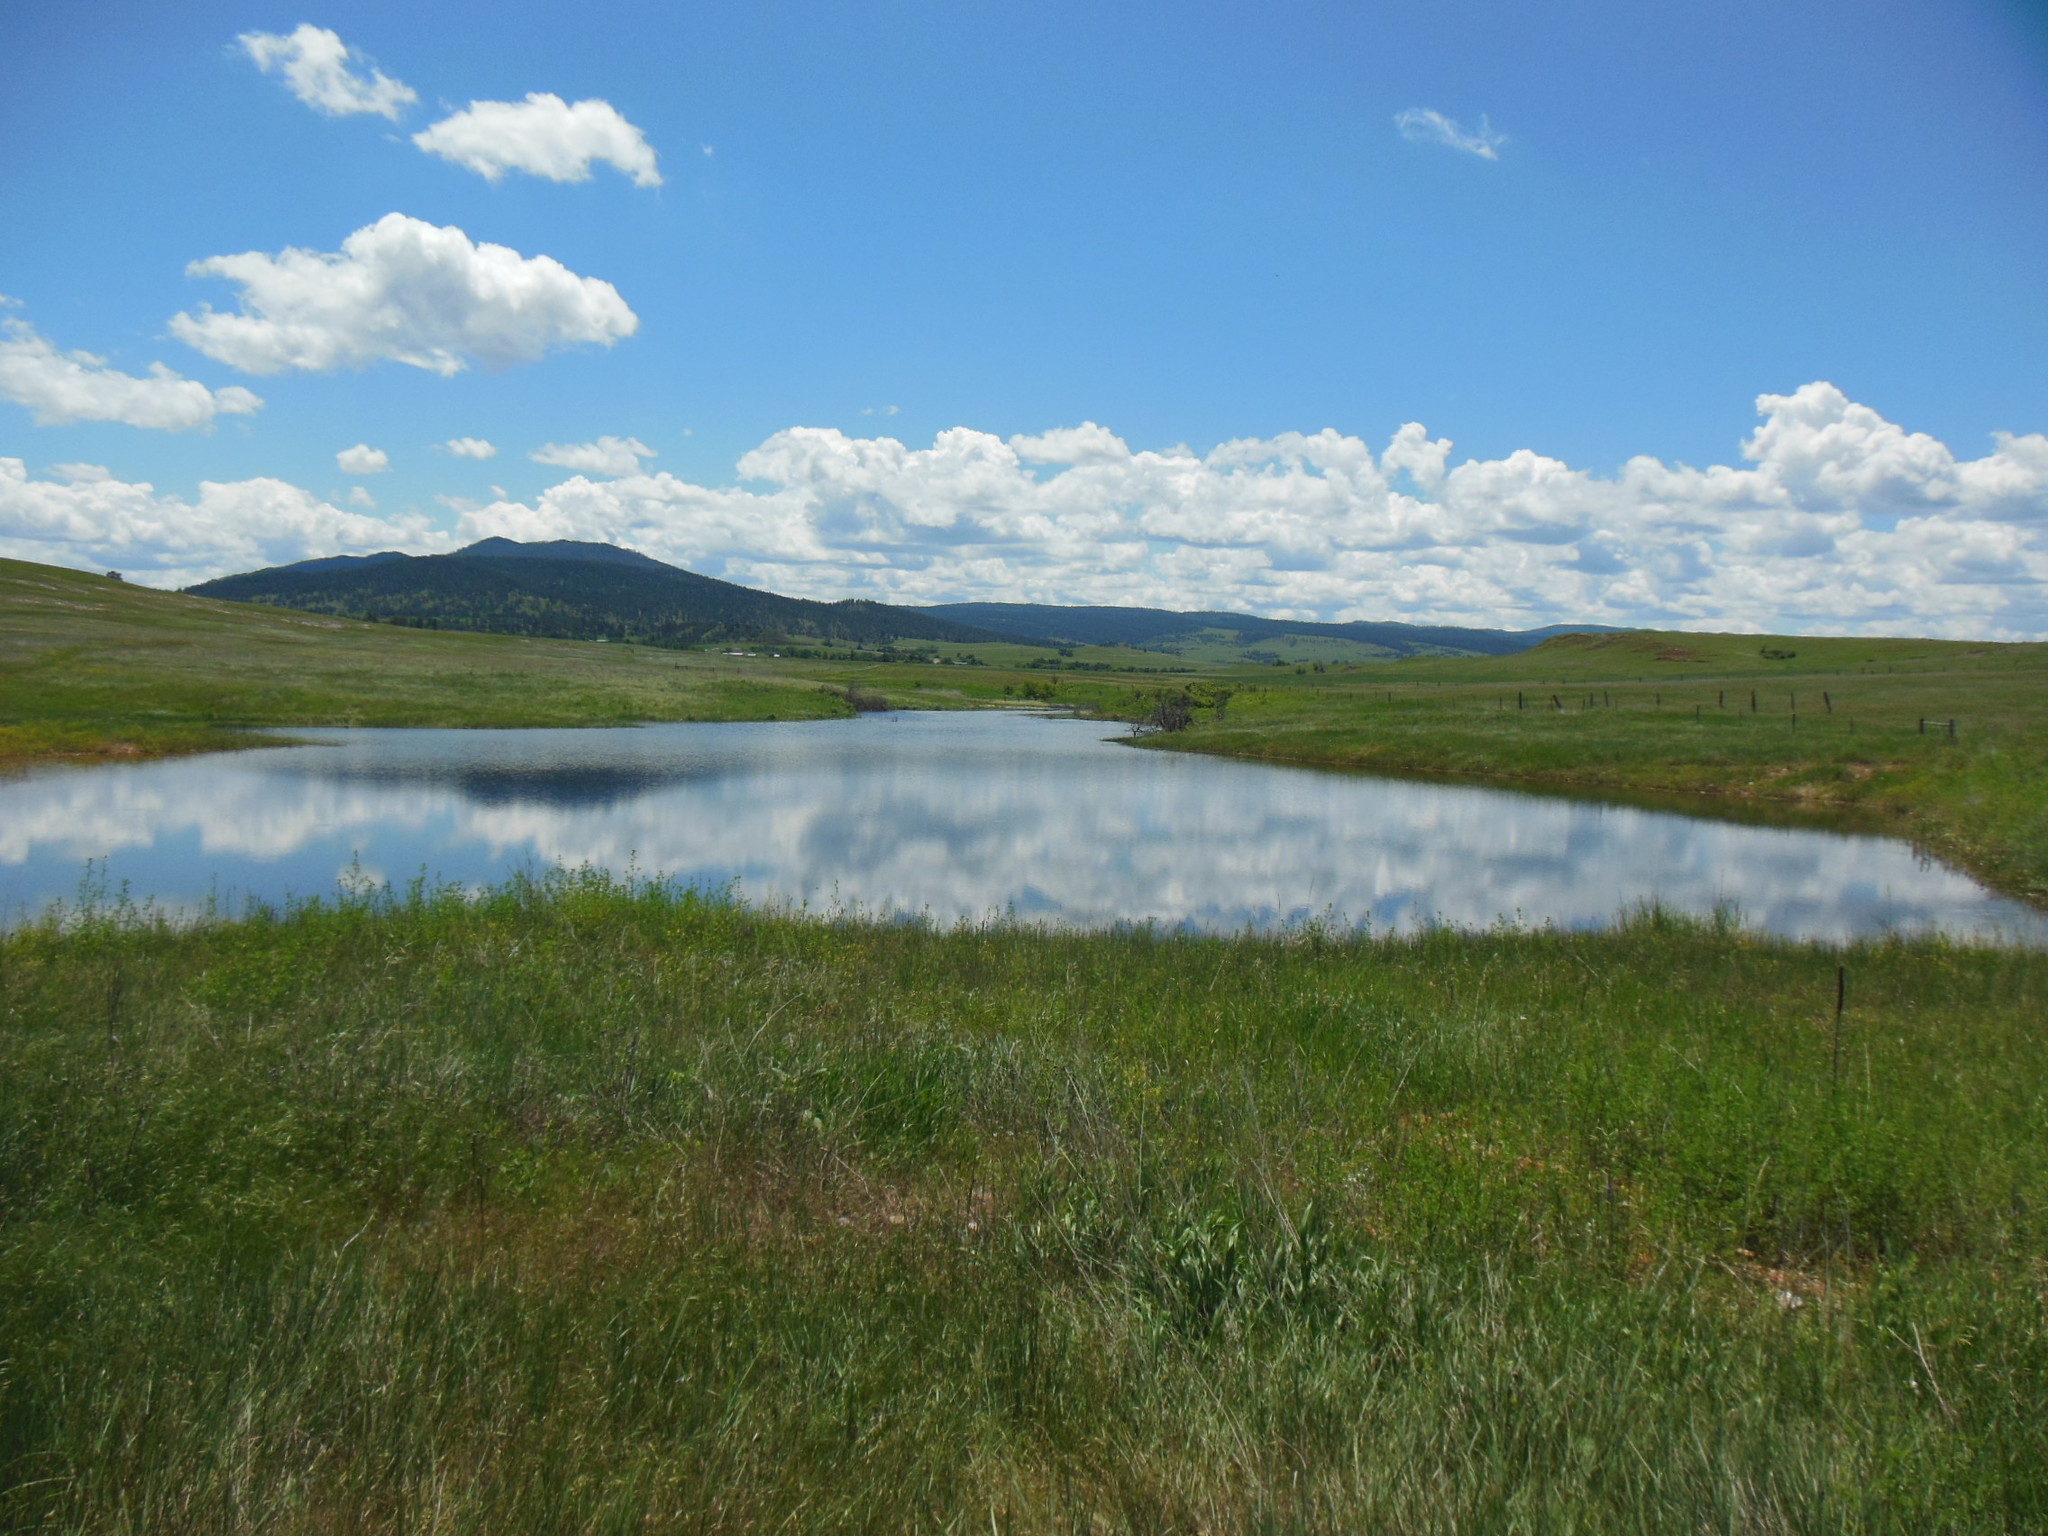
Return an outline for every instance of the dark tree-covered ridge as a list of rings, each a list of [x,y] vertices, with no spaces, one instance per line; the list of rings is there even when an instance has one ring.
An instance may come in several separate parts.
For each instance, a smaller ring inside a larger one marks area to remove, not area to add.
[[[1523,631],[1365,621],[1336,623],[1276,619],[1217,611],[1182,612],[1149,608],[974,602],[930,606],[924,613],[1017,637],[1025,634],[1048,637],[1069,644],[1151,647],[1205,631],[1234,633],[1243,644],[1292,636],[1349,641],[1380,648],[1395,655],[1441,652],[1505,655],[1527,650],[1559,634],[1604,631],[1605,625],[1557,625]]]
[[[784,639],[853,644],[917,641],[982,644],[1019,638],[925,612],[861,600],[827,603],[781,596],[694,573],[615,546],[567,541],[527,544],[492,538],[446,556],[408,556],[396,553],[322,559],[225,577],[187,589],[198,595],[423,627],[569,639],[605,639],[677,647],[721,641],[752,642]]]
[[[713,643],[791,642],[873,646],[901,642],[1074,644],[1169,649],[1204,632],[1232,634],[1240,645],[1291,639],[1345,640],[1389,656],[1425,654],[1514,654],[1559,634],[1601,628],[1570,624],[1520,631],[1380,622],[1323,623],[1220,612],[1178,612],[1148,608],[969,603],[910,608],[857,599],[831,603],[788,597],[694,573],[615,545],[565,540],[527,543],[491,537],[446,556],[410,556],[396,552],[322,558],[218,579],[187,589],[194,594],[422,627],[568,639],[607,639],[681,648]]]

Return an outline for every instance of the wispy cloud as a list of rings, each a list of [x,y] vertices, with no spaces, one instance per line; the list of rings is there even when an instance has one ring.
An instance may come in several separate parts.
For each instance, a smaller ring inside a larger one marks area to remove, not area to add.
[[[523,102],[478,101],[413,136],[414,145],[496,182],[510,169],[559,182],[588,181],[594,161],[608,162],[643,188],[662,185],[655,152],[646,142],[644,134],[605,100],[591,99],[569,104],[553,93],[530,93]]]
[[[1500,147],[1508,142],[1507,136],[1492,129],[1484,114],[1476,131],[1468,131],[1458,122],[1433,109],[1411,108],[1396,114],[1394,121],[1400,133],[1412,142],[1438,144],[1489,160],[1498,160]]]
[[[415,90],[369,66],[367,76],[351,65],[365,65],[362,54],[351,48],[333,31],[304,23],[289,35],[250,32],[237,38],[243,49],[265,74],[281,70],[288,87],[304,103],[327,116],[374,114],[396,121],[417,96]]]
[[[655,457],[657,452],[636,438],[602,435],[593,442],[580,444],[547,444],[528,455],[534,462],[573,470],[580,473],[614,477],[633,475],[639,471],[643,459]]]

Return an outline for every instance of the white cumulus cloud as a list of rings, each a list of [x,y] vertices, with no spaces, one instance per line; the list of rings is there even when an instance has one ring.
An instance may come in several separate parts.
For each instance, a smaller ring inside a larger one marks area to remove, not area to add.
[[[477,360],[492,367],[534,361],[551,350],[574,345],[609,345],[636,332],[639,319],[609,282],[577,275],[548,255],[527,256],[502,245],[473,242],[463,231],[392,213],[348,236],[337,253],[288,248],[275,256],[256,251],[193,262],[189,274],[224,278],[240,286],[240,312],[179,313],[169,321],[173,335],[206,355],[250,373],[273,374],[291,370],[324,371],[391,360],[450,376]]]
[[[1695,467],[1642,456],[1603,476],[1530,450],[1454,463],[1451,443],[1410,422],[1379,446],[1332,429],[1229,441],[1207,452],[1138,449],[1096,422],[1008,439],[954,427],[924,446],[804,426],[779,432],[738,461],[739,485],[707,486],[637,467],[645,446],[629,438],[568,447],[617,453],[526,501],[450,502],[457,529],[440,533],[414,515],[377,518],[336,508],[278,480],[203,485],[190,502],[76,463],[33,481],[19,460],[0,460],[0,554],[179,581],[321,554],[394,548],[426,552],[489,535],[612,541],[711,574],[794,595],[917,603],[978,599],[1221,609],[1318,620],[1399,619],[1520,628],[1570,620],[1665,628],[1923,634],[2015,639],[2048,637],[2048,434],[1998,435],[1982,457],[1966,458],[1820,382],[1757,399],[1761,420],[1734,462]]]
[[[336,32],[303,23],[288,35],[250,32],[237,38],[243,49],[264,73],[281,72],[288,87],[302,102],[327,115],[375,114],[397,121],[405,107],[418,100],[415,90],[369,66],[367,75],[351,67],[351,60],[363,65],[363,55],[348,47]]]
[[[1433,109],[1411,108],[1396,114],[1394,121],[1402,136],[1412,141],[1437,144],[1490,160],[1497,160],[1499,148],[1507,143],[1507,137],[1493,130],[1486,117],[1482,116],[1477,131],[1467,131],[1456,121]]]
[[[740,459],[739,475],[766,488],[703,487],[664,473],[569,479],[525,503],[504,499],[462,513],[461,536],[614,541],[707,573],[796,595],[908,602],[999,600],[1225,609],[1317,620],[1402,619],[1520,628],[1570,620],[1659,627],[2048,637],[2048,435],[2000,436],[1987,456],[1963,461],[1937,439],[1908,431],[1822,382],[1758,400],[1762,421],[1737,464],[1695,468],[1642,456],[1604,477],[1529,450],[1452,465],[1450,442],[1409,423],[1382,449],[1333,430],[1227,442],[1209,452],[1135,450],[1097,423],[1009,439],[955,427],[924,448],[818,428],[786,429]]]
[[[530,458],[537,463],[579,471],[583,473],[614,477],[633,475],[639,471],[642,460],[656,456],[655,451],[637,439],[603,435],[592,442],[580,444],[547,444],[531,453]]]
[[[1059,428],[1037,435],[1014,435],[1009,440],[1010,446],[1023,463],[1071,465],[1126,462],[1132,454],[1126,442],[1107,429],[1089,421],[1078,428]]]
[[[459,437],[448,440],[443,446],[445,450],[454,456],[476,460],[488,460],[497,454],[498,448],[488,440],[472,437]]]
[[[219,414],[251,414],[261,409],[264,401],[248,389],[233,385],[215,391],[156,362],[146,378],[113,369],[104,358],[82,351],[62,352],[24,320],[10,319],[0,323],[0,397],[29,408],[40,425],[57,425],[80,421],[107,421],[166,431],[209,427]]]
[[[641,131],[607,102],[597,98],[570,104],[552,93],[530,93],[523,102],[478,101],[412,136],[416,147],[473,171],[494,182],[510,169],[559,182],[588,181],[594,161],[608,162],[643,188],[662,185],[656,154]]]
[[[336,454],[337,465],[345,473],[357,476],[373,475],[388,470],[390,461],[388,453],[363,443],[359,443]]]
[[[0,556],[86,569],[119,568],[133,578],[161,586],[185,585],[222,574],[322,556],[401,548],[423,553],[446,551],[454,542],[419,516],[375,517],[338,508],[289,483],[272,478],[201,483],[196,499],[160,494],[147,482],[123,482],[96,465],[65,465],[63,482],[30,478],[23,460],[0,456]]]

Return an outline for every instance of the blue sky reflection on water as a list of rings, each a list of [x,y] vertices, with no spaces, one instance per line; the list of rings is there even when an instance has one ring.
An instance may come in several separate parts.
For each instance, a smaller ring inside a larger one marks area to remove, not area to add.
[[[516,870],[592,866],[735,888],[754,901],[960,920],[1000,915],[1088,927],[1147,921],[1208,931],[1269,929],[1321,916],[1386,931],[1428,922],[1596,927],[1647,901],[1698,915],[1733,906],[1746,924],[1784,936],[1832,940],[1897,931],[2048,942],[2048,919],[1891,839],[1707,820],[1632,807],[1129,750],[1108,739],[1115,726],[989,713],[885,716],[804,724],[679,724],[620,730],[303,732],[321,744],[139,764],[41,770],[0,784],[0,909],[11,921],[77,897],[86,874],[174,912],[328,894],[345,878],[493,883]]]

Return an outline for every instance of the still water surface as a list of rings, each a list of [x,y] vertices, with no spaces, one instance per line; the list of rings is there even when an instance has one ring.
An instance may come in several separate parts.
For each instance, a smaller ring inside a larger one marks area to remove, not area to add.
[[[894,714],[815,723],[679,724],[620,730],[295,732],[319,744],[135,764],[40,770],[0,784],[0,917],[12,922],[78,896],[85,876],[174,912],[332,893],[345,880],[494,882],[517,870],[588,866],[734,888],[750,900],[957,920],[1003,915],[1082,926],[1149,921],[1210,931],[1273,928],[1315,917],[1384,930],[1426,923],[1599,926],[1648,901],[1699,915],[1732,906],[1747,925],[1787,936],[1833,939],[1896,931],[2048,943],[2048,921],[1892,839],[1747,825],[1622,806],[1132,750],[1110,740],[1118,726],[1009,714]]]

